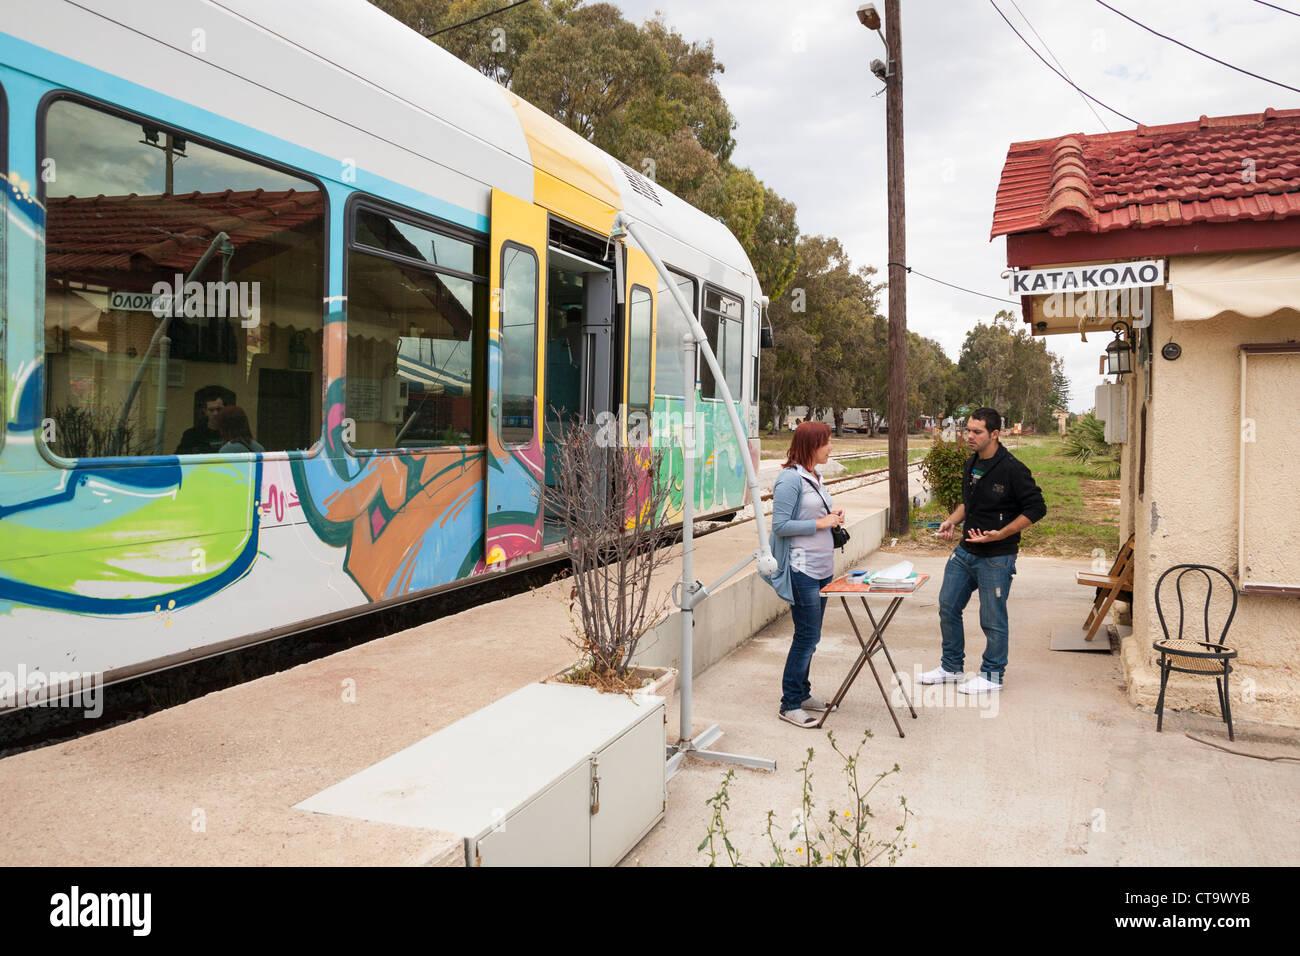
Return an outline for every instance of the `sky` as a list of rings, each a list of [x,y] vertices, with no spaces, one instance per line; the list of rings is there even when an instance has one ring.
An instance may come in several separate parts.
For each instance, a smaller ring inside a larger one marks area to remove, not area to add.
[[[873,265],[883,281],[887,261],[885,99],[868,63],[885,55],[882,41],[856,21],[857,0],[613,0],[628,19],[638,23],[659,13],[689,41],[711,41],[726,71],[716,79],[738,123],[733,159],[796,204],[801,232],[839,237],[855,265]],[[986,0],[902,0],[907,263],[919,272],[996,297],[1007,298],[1005,238],[988,239],[997,185],[1010,143],[1071,134],[1131,130],[1135,124],[1085,100],[1034,56]],[[1091,0],[995,0],[1023,36],[1086,92],[1146,126],[1300,106],[1300,94],[1233,71],[1142,30]],[[1113,7],[1167,35],[1257,74],[1300,89],[1300,19],[1250,0],[1106,0]],[[938,341],[955,362],[968,329],[1006,307],[1020,317],[1019,307],[946,288],[912,274],[907,285],[907,328]],[[1070,408],[1077,413],[1091,409],[1105,337],[1093,333],[1085,344],[1074,334],[1047,337],[1048,350],[1063,356],[1071,385]],[[1300,12],[1300,0],[1275,0],[1276,4]]]

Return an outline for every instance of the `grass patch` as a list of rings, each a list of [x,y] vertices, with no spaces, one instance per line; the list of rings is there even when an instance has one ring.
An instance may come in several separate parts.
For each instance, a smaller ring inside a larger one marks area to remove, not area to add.
[[[1029,468],[1043,493],[1047,508],[1047,516],[1021,533],[1021,554],[1048,556],[1085,557],[1100,549],[1107,554],[1113,554],[1118,544],[1119,498],[1119,480],[1097,480],[1089,467],[1069,460],[1062,455],[1062,444],[1057,436],[1018,439],[1015,445],[1008,444],[1009,450]],[[912,529],[908,539],[900,539],[897,545],[923,550],[950,550],[954,543],[933,537],[934,529],[925,527],[927,523],[942,522],[948,514],[934,502],[911,512]]]

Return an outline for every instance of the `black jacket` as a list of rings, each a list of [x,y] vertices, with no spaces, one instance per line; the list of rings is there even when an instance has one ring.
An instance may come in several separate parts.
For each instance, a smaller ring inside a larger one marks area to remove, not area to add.
[[[1000,530],[1022,514],[1035,523],[1046,515],[1045,501],[1028,468],[999,443],[998,450],[989,460],[984,461],[984,475],[972,486],[972,469],[977,457],[973,453],[964,465],[962,488],[965,511],[962,547],[971,554],[981,556],[1013,554],[1018,551],[1021,536],[1019,532],[1004,539],[990,543],[969,543],[965,540],[971,528],[982,531]]]

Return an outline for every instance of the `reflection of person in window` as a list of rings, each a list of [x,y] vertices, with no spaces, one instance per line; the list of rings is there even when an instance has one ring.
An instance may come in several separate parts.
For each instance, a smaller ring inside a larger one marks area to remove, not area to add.
[[[250,425],[245,412],[239,406],[229,406],[221,409],[217,419],[217,425],[223,443],[218,451],[221,455],[253,452],[262,453],[266,450],[252,438]]]
[[[225,407],[224,399],[218,395],[207,400],[204,405],[205,421],[204,425],[189,428],[183,434],[175,454],[207,454],[217,452],[223,441],[222,436],[217,426],[218,417]]]

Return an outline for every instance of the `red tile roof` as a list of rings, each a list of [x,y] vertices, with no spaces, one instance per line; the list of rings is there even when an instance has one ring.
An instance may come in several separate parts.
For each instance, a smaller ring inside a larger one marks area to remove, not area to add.
[[[162,268],[188,272],[207,249],[213,237],[222,230],[229,235],[237,251],[323,216],[324,206],[320,191],[267,191],[257,190],[167,195],[129,195],[86,197],[52,197],[47,200],[46,239],[48,276],[131,273]]]
[[[1053,236],[1210,223],[1277,220],[1300,216],[1300,110],[1267,110],[1262,114],[1210,118],[1202,116],[1198,121],[1096,135],[1077,134],[1011,145],[997,191],[991,236],[1045,231]]]

